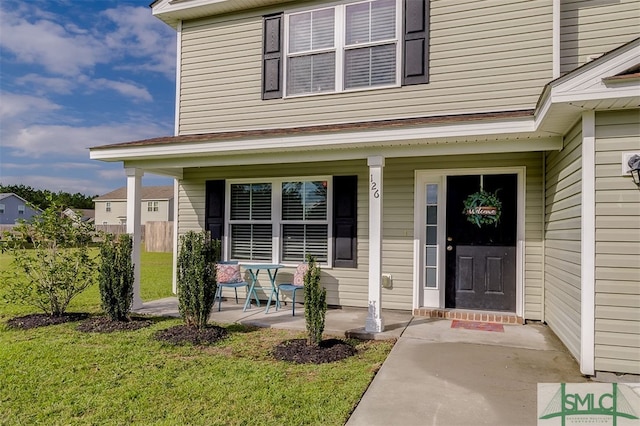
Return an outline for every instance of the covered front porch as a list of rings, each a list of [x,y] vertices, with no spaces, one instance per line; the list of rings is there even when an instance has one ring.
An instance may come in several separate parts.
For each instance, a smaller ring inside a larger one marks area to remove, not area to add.
[[[384,309],[383,314],[385,321],[385,331],[378,333],[369,333],[363,326],[367,317],[367,309],[363,308],[343,307],[331,307],[327,310],[324,334],[331,336],[376,340],[398,339],[412,320],[412,312]],[[296,315],[292,316],[291,304],[283,304],[280,310],[271,309],[269,313],[265,313],[265,309],[253,306],[245,312],[242,303],[237,304],[232,300],[223,301],[221,311],[217,311],[217,303],[210,316],[210,321],[220,324],[239,324],[258,327],[305,331],[306,327],[304,308],[300,306],[296,308]],[[162,316],[179,317],[177,297],[170,297],[141,303],[141,307],[134,309],[134,313],[156,316]]]

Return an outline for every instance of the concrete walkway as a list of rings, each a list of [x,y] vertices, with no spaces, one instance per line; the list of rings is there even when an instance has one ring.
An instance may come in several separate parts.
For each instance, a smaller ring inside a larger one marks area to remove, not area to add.
[[[452,328],[452,320],[413,318],[409,312],[383,310],[385,332],[372,336],[367,336],[363,328],[367,313],[365,309],[345,308],[327,310],[325,334],[343,336],[374,337],[380,339],[397,338],[397,342],[348,421],[346,426],[479,425],[535,425],[537,421],[537,383],[554,382],[581,382],[588,381],[580,373],[576,362],[550,330],[545,325],[504,325],[504,331],[489,331]],[[303,310],[296,308],[296,317],[291,316],[290,306],[264,314],[264,308],[254,308],[242,313],[242,306],[223,301],[222,311],[213,310],[211,320],[220,323],[240,323],[257,326],[305,330]],[[170,298],[147,303],[137,312],[158,315],[178,315],[176,298]]]

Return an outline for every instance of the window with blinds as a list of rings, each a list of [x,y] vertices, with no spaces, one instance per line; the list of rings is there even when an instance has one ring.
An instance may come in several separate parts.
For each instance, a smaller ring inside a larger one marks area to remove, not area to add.
[[[307,254],[313,255],[318,262],[325,263],[329,262],[330,219],[328,197],[328,180],[315,178],[307,180],[284,178],[261,183],[230,183],[229,190],[229,219],[228,219],[230,259],[251,261],[300,263],[306,259]]]
[[[399,0],[373,0],[290,14],[285,16],[287,40],[286,83],[286,92],[289,96],[379,87],[390,87],[398,84],[400,68],[398,63],[399,39],[398,18]]]
[[[328,262],[328,225],[327,202],[327,181],[296,181],[296,182],[282,182],[282,261],[300,262],[304,261],[307,254],[311,254],[320,262]]]
[[[255,183],[253,184],[231,184],[231,191],[230,214],[231,258],[241,260],[250,260],[271,261],[272,255],[272,183]]]

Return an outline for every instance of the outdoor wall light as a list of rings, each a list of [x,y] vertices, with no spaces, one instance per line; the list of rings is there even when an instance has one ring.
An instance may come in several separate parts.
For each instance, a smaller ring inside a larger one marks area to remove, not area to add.
[[[628,161],[629,170],[633,181],[640,188],[640,155],[637,154],[630,157]]]

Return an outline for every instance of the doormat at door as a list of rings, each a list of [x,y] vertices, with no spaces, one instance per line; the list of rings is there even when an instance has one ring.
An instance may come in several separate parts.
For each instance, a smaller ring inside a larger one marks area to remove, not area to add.
[[[504,328],[502,324],[497,323],[493,323],[470,321],[466,321],[452,320],[451,328],[462,328],[472,330],[490,331],[499,332],[504,332]]]

